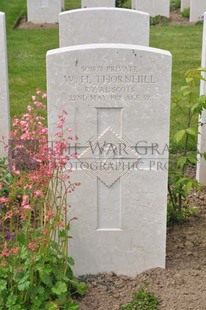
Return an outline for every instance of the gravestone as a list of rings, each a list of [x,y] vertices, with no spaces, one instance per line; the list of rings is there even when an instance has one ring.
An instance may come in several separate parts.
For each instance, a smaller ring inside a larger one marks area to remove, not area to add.
[[[190,0],[190,22],[194,22],[201,21],[203,15],[206,10],[206,1],[204,0]]]
[[[114,43],[135,44],[149,46],[149,15],[144,12],[134,11],[126,9],[112,8],[90,8],[88,9],[80,9],[63,12],[59,16],[59,31],[60,47],[64,47],[74,45],[97,43]]]
[[[8,77],[7,49],[6,36],[5,14],[2,12],[0,12],[0,140],[2,140],[2,136],[6,137],[5,138],[5,143],[8,143],[9,134],[10,130],[10,120],[9,99]],[[5,151],[4,146],[1,142],[0,145],[0,157],[8,156],[7,152]]]
[[[62,10],[63,7],[64,9],[64,1],[62,0],[27,0],[27,18],[29,22],[37,23],[57,23],[59,14]]]
[[[185,9],[190,8],[190,0],[181,0],[181,11],[182,13]]]
[[[132,0],[132,9],[147,12],[152,17],[159,16],[157,15],[168,17],[169,19],[170,11],[170,1],[168,0]]]
[[[205,153],[206,151],[206,111],[204,110],[201,117],[199,121],[205,125],[201,126],[200,124],[198,131],[200,133],[198,136],[198,149],[199,153]],[[197,179],[200,184],[205,186],[206,184],[206,160],[198,154],[198,158],[196,176]],[[204,24],[203,28],[202,47],[202,57],[201,66],[205,68],[206,66],[206,13],[204,13]],[[202,81],[200,83],[200,95],[206,95],[206,82]],[[206,78],[206,74],[202,73],[203,77]]]
[[[81,183],[74,195],[69,195],[69,201],[72,206],[69,210],[69,218],[75,217],[79,219],[72,223],[71,235],[73,237],[69,245],[69,253],[75,260],[74,271],[76,275],[91,274],[102,272],[112,272],[131,276],[153,267],[165,267],[166,223],[167,195],[167,177],[170,101],[171,73],[171,54],[166,51],[141,46],[122,44],[88,44],[57,49],[47,52],[47,79],[49,140],[54,139],[58,117],[62,110],[66,110],[69,114],[68,127],[73,128],[73,134],[78,135],[78,144],[77,151],[79,155],[78,161],[68,161],[68,169],[72,169],[72,181]]]
[[[115,2],[117,1],[113,0],[81,0],[81,6],[82,8],[97,7],[115,7]]]

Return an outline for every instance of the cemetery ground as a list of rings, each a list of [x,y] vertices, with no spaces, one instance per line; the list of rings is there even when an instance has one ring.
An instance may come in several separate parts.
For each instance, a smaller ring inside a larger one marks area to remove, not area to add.
[[[141,274],[134,278],[112,274],[103,274],[95,276],[87,276],[83,279],[88,283],[88,293],[79,301],[81,310],[96,310],[119,309],[131,300],[133,294],[146,285],[150,291],[154,292],[161,302],[158,309],[175,310],[202,310],[206,309],[205,303],[206,295],[206,228],[205,224],[206,216],[206,191],[203,187],[200,192],[194,190],[188,197],[190,205],[198,209],[198,213],[192,216],[183,224],[168,226],[167,243],[167,270],[158,269],[150,270]],[[0,4],[0,11],[5,11],[7,15],[7,32],[9,64],[11,115],[19,115],[24,112],[36,87],[45,88],[45,57],[46,51],[58,47],[58,29],[12,29],[19,17],[26,14],[26,5],[24,0],[2,0]],[[188,69],[195,68],[200,65],[202,25],[189,25],[184,21],[180,24],[176,22],[167,25],[155,26],[151,27],[150,38],[150,46],[169,50],[173,56],[173,79],[172,90],[174,96],[180,88],[184,83],[184,74]],[[183,119],[176,109],[172,109],[171,118],[171,136],[183,126]],[[182,150],[181,146],[172,145],[172,152],[176,153]],[[190,145],[190,152],[196,151],[196,141]],[[193,121],[197,124],[197,120]]]

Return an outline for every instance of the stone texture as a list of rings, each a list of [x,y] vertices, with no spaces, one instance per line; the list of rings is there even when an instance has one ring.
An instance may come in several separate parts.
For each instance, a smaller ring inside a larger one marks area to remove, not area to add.
[[[81,0],[81,6],[82,8],[97,7],[115,7],[115,0]]]
[[[168,0],[132,0],[132,9],[133,9],[146,12],[149,13],[150,16],[154,17],[158,15],[164,16],[169,18],[170,10],[170,1]]]
[[[79,161],[72,161],[68,163],[68,168],[72,168],[72,181],[82,182],[74,194],[69,196],[71,218],[75,216],[79,219],[73,222],[71,233],[73,237],[69,245],[69,251],[75,260],[75,275],[92,274],[103,272],[111,272],[132,276],[145,270],[155,267],[165,267],[166,223],[167,195],[167,172],[168,152],[162,152],[169,140],[170,92],[171,82],[171,56],[169,52],[135,45],[117,44],[92,44],[61,48],[47,53],[47,61],[48,123],[50,140],[54,137],[55,127],[58,121],[58,116],[64,108],[69,114],[69,121],[68,125],[78,137],[79,149],[78,147]],[[97,141],[102,152],[98,151]],[[126,170],[126,174],[122,175],[122,170]]]
[[[204,0],[190,0],[190,22],[196,22],[202,20],[202,17],[204,13],[206,10],[206,1]]]
[[[27,0],[27,18],[29,22],[37,23],[57,23],[59,14],[64,6],[64,1],[62,0]]]
[[[190,8],[190,0],[181,0],[181,12],[185,11],[183,10],[189,8]]]
[[[126,9],[110,8],[90,8],[88,9],[80,9],[68,11],[61,13],[59,17],[59,29],[60,47],[64,47],[73,45],[77,45],[95,43],[114,43],[135,44],[149,46],[149,14],[142,12],[134,11]]]
[[[199,130],[200,134],[198,137],[198,150],[201,154],[206,152],[206,124],[205,126],[206,120],[206,111],[204,110],[200,119],[200,122],[204,124],[203,126],[199,126]],[[197,180],[203,185],[206,186],[206,160],[199,155],[198,154],[198,158],[196,176]],[[202,67],[206,67],[206,13],[204,13],[204,24],[203,28],[202,47],[202,56],[201,65]],[[202,81],[200,83],[200,95],[206,95],[206,82]],[[206,74],[202,73],[202,74],[206,79]]]
[[[8,78],[8,71],[7,54],[6,33],[5,18],[5,14],[2,12],[0,12],[0,140],[2,140],[2,136],[6,136],[5,142],[7,143],[9,137],[10,125],[10,118],[9,99]],[[0,143],[0,157],[6,156],[9,155],[5,152],[4,147],[2,143]]]

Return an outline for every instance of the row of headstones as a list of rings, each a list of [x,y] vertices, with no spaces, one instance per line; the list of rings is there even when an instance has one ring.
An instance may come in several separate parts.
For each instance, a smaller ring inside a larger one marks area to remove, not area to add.
[[[59,13],[65,8],[64,4],[64,0],[27,0],[27,7],[28,21],[35,23],[57,23]],[[164,16],[169,18],[170,10],[170,0],[131,0],[131,9],[137,10],[149,13],[149,15],[153,17],[159,15]],[[196,22],[202,18],[203,13],[206,9],[206,2],[202,0],[181,0],[181,11],[187,8],[190,8],[190,22]],[[116,0],[81,0],[81,8],[98,7],[115,7]]]
[[[58,23],[58,16],[60,12],[64,9],[64,0],[27,0],[27,13],[29,22],[38,23]],[[165,16],[169,18],[170,8],[170,0],[133,0],[131,5],[132,9],[141,11],[149,13],[153,17],[158,15]],[[116,0],[81,0],[81,8],[100,7],[115,7]]]
[[[203,14],[206,10],[206,1],[204,0],[181,0],[181,9],[182,13],[185,9],[189,9],[190,11],[190,22],[194,22],[201,21],[203,17]]]

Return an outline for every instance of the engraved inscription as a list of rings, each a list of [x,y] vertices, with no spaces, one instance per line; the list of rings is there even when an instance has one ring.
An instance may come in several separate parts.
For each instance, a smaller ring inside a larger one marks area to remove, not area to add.
[[[78,75],[64,75],[63,78],[64,82],[69,86],[67,87],[75,86],[79,87],[78,95],[70,93],[68,97],[69,102],[87,101],[94,102],[122,102],[120,101],[128,102],[132,101],[143,102],[147,102],[151,100],[151,96],[148,94],[147,87],[156,84],[155,77],[149,73],[151,69],[146,67],[142,69],[138,66],[129,66],[81,66]],[[144,85],[144,90],[137,88],[142,85]]]

